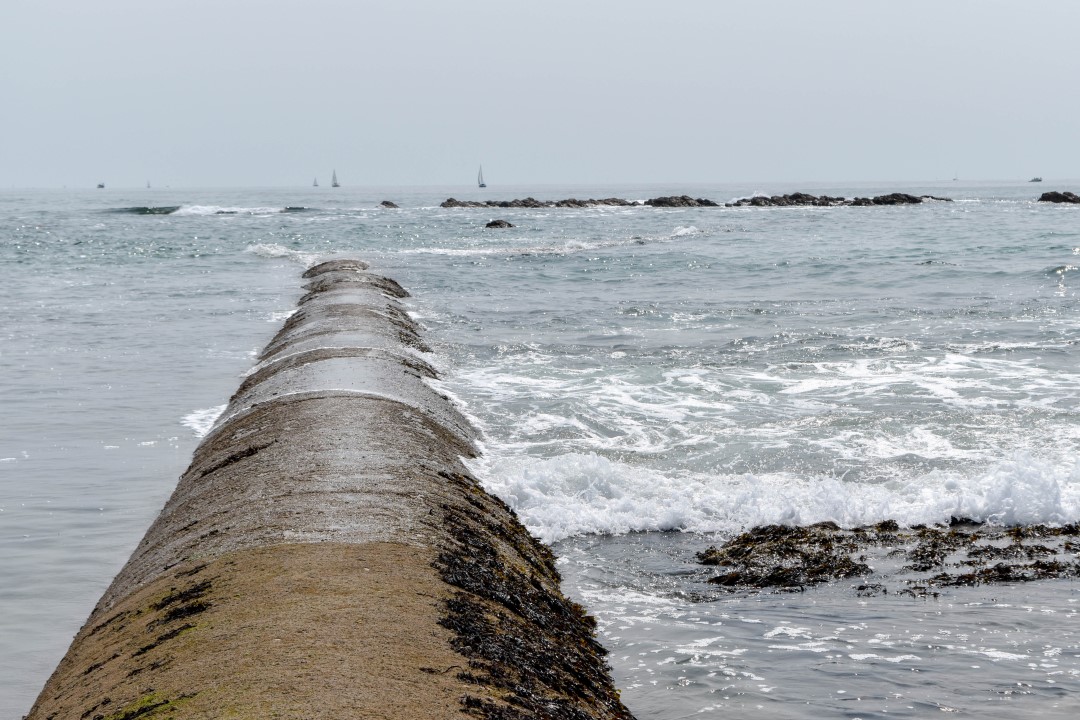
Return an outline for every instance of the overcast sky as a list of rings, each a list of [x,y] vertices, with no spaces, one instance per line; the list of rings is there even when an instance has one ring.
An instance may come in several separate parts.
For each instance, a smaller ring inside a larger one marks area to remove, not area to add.
[[[325,184],[334,168],[346,185],[470,184],[481,161],[490,185],[900,180],[1080,178],[1080,3],[1075,0],[921,0],[619,1],[404,0],[0,0],[0,187],[49,187],[94,185],[249,186],[308,185],[316,175]]]

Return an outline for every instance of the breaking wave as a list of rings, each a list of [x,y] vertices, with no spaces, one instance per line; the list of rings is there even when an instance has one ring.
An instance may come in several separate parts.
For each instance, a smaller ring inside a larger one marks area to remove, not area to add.
[[[113,213],[143,215],[167,215],[175,213],[181,209],[181,206],[133,206],[135,207],[116,208],[109,211]]]
[[[275,259],[283,258],[297,263],[304,267],[309,267],[315,264],[320,256],[316,253],[306,252],[291,249],[275,243],[258,243],[249,245],[245,248],[245,252],[264,258]]]

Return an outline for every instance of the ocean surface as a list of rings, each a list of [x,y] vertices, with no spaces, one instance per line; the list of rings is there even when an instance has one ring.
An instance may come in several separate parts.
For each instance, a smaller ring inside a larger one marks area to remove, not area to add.
[[[763,523],[939,523],[956,516],[1005,525],[1080,521],[1080,207],[1035,203],[1041,190],[1080,190],[1074,182],[587,187],[1,190],[0,203],[0,718],[19,718],[30,706],[75,633],[167,498],[199,441],[302,293],[300,273],[315,261],[344,256],[361,258],[411,291],[410,309],[426,328],[441,382],[483,432],[483,454],[471,467],[559,555],[566,591],[596,615],[623,700],[640,718],[920,718],[943,711],[981,718],[1075,718],[1080,712],[1080,584],[1065,580],[948,589],[936,597],[856,597],[845,580],[797,593],[725,592],[706,582],[716,571],[696,564],[695,552]],[[954,199],[900,207],[744,208],[441,209],[441,200],[689,195],[718,200],[795,191],[854,197],[901,191]],[[514,223],[511,229],[484,229],[496,217]]]

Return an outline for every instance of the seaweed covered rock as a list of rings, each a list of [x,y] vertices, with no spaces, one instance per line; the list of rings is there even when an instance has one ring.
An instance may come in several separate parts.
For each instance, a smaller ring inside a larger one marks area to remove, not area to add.
[[[725,589],[756,589],[797,590],[822,583],[856,578],[861,581],[853,586],[861,596],[887,594],[889,582],[894,592],[925,595],[944,587],[1080,577],[1079,545],[1075,539],[1080,533],[1078,523],[1058,527],[1039,525],[1007,528],[987,525],[964,518],[953,518],[948,525],[902,527],[891,519],[875,525],[844,529],[831,522],[802,527],[771,525],[755,527],[718,546],[712,546],[696,555],[700,564],[719,567],[722,571],[707,582]]]
[[[857,544],[838,532],[840,528],[831,522],[805,527],[790,527],[778,525],[761,526],[741,534],[719,548],[713,546],[698,554],[698,561],[705,565],[721,566],[723,571],[708,582],[725,587],[748,587],[799,588],[832,580],[870,574],[871,570],[865,563],[851,559],[851,554],[858,549]]]

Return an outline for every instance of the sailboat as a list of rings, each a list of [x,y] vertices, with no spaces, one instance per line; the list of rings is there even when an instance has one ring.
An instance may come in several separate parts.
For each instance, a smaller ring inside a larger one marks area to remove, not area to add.
[[[316,176],[313,182],[313,187],[319,187],[318,181]]]
[[[484,182],[482,170],[482,164],[479,169],[478,176],[478,188],[486,188],[487,186],[485,182]]]
[[[334,189],[340,187],[336,174],[336,169],[332,172],[332,178],[331,185]]]

